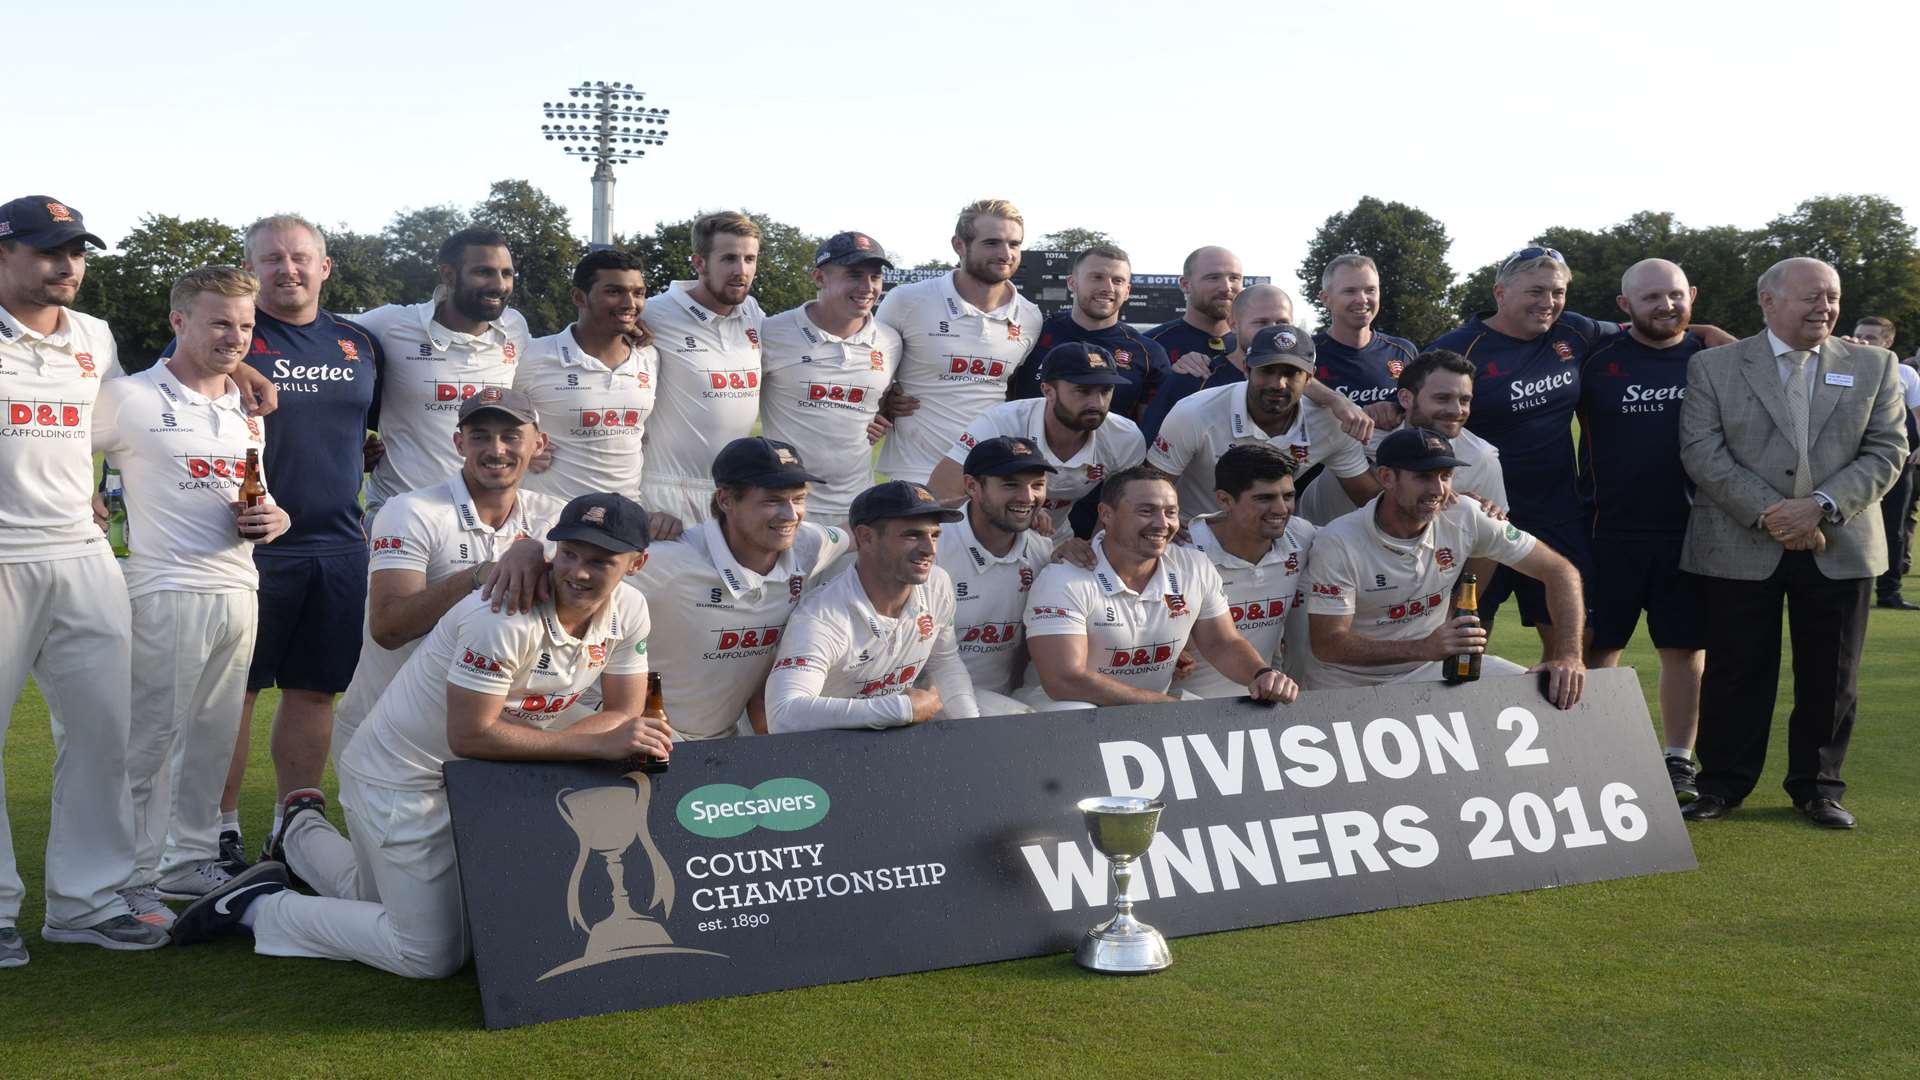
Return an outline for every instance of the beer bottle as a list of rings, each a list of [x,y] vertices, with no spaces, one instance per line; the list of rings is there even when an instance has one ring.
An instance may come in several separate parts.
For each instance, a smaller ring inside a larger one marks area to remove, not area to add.
[[[266,496],[266,490],[260,475],[260,463],[258,448],[249,448],[246,453],[244,478],[238,493],[238,499],[243,511],[264,504]],[[241,527],[238,534],[244,539],[254,539],[245,528]]]
[[[1481,676],[1483,653],[1473,652],[1462,652],[1444,660],[1444,682],[1455,684],[1477,680]],[[1471,573],[1462,573],[1458,598],[1450,619],[1465,615],[1478,616],[1477,577]]]
[[[122,473],[108,462],[104,466],[103,495],[108,515],[108,537],[113,554],[118,558],[126,558],[130,551],[128,540],[128,518]]]
[[[658,672],[649,672],[646,699],[642,715],[666,718],[661,676]],[[668,761],[653,757],[638,757],[631,766],[643,772],[654,773],[665,772],[668,768]]]

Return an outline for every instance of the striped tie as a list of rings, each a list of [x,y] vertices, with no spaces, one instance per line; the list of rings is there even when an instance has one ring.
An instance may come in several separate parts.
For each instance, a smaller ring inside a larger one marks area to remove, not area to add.
[[[1813,354],[1806,350],[1792,350],[1784,355],[1793,367],[1785,388],[1787,407],[1791,429],[1790,433],[1797,456],[1793,488],[1794,497],[1801,498],[1811,494],[1813,483],[1808,455],[1809,394],[1805,372],[1806,364]]]

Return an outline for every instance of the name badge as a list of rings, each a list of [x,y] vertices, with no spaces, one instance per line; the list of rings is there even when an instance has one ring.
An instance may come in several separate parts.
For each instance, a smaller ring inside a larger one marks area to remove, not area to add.
[[[1825,374],[1825,381],[1827,385],[1850,387],[1854,386],[1854,376],[1850,374],[1836,373],[1829,373]]]

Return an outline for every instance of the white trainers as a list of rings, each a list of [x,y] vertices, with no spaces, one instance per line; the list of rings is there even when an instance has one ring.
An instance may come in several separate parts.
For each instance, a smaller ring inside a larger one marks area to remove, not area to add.
[[[29,955],[20,936],[15,928],[11,926],[0,927],[0,969],[24,966],[29,962]]]
[[[157,886],[157,897],[166,900],[194,900],[216,890],[231,880],[233,875],[218,862],[211,861],[178,871],[160,881]]]
[[[150,884],[122,889],[118,893],[138,920],[164,930],[170,929],[176,918],[174,911],[163,902],[157,887]]]
[[[72,928],[56,927],[49,924],[42,926],[42,940],[49,942],[90,944],[117,951],[134,951],[156,949],[167,945],[170,939],[168,932],[138,920],[130,915],[120,915],[89,927]]]

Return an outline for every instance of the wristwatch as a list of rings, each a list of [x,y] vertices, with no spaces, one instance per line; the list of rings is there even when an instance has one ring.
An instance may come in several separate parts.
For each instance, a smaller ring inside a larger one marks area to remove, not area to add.
[[[1840,518],[1836,505],[1831,498],[1822,492],[1815,491],[1811,496],[1821,508],[1825,517],[1831,522],[1838,523]]]

